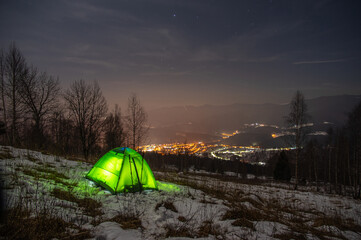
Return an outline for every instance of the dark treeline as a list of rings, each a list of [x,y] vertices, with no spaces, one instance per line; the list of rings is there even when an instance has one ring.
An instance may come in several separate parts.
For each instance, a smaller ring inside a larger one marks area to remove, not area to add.
[[[152,169],[162,171],[167,171],[171,170],[179,172],[199,171],[202,170],[212,173],[216,173],[224,175],[228,172],[234,173],[233,175],[247,179],[247,174],[251,174],[256,177],[265,176],[272,176],[273,169],[271,167],[252,164],[244,163],[240,161],[232,161],[216,159],[217,158],[199,157],[194,155],[190,155],[184,154],[174,155],[168,154],[164,155],[157,153],[152,152],[150,153],[145,153],[144,156]]]
[[[136,95],[132,94],[129,99],[126,115],[122,116],[120,108],[116,105],[113,110],[108,111],[107,103],[97,82],[89,83],[83,80],[75,80],[67,90],[61,90],[58,79],[28,63],[14,42],[7,49],[0,49],[0,89],[1,99],[0,112],[1,118],[0,122],[1,144],[40,150],[45,150],[58,155],[68,156],[83,157],[87,160],[117,146],[128,146],[137,148],[145,138],[147,131],[146,124],[147,116]]]

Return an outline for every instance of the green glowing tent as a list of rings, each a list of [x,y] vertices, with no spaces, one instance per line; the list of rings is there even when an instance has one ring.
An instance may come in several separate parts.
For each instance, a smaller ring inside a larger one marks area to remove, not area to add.
[[[139,153],[132,149],[122,147],[124,148],[115,148],[108,152],[102,157],[98,161],[86,176],[88,179],[92,180],[113,193],[113,194],[121,192],[132,192],[141,191],[147,189],[158,189],[154,176],[149,166],[143,157]]]

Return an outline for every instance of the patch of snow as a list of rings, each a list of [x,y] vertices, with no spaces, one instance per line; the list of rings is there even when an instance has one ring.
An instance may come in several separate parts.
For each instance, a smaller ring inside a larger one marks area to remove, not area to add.
[[[357,240],[361,239],[361,233],[357,233],[350,231],[342,231],[341,233],[344,237],[345,238],[351,240]]]
[[[268,236],[274,236],[275,234],[279,234],[286,233],[291,230],[285,225],[277,222],[261,221],[259,221],[254,224],[254,226],[257,231],[258,232],[266,234]]]
[[[103,222],[94,228],[95,237],[96,239],[115,240],[125,240],[123,239],[132,240],[138,240],[143,239],[140,230],[136,230],[132,229],[130,230],[126,230],[122,229],[118,223],[112,222]]]

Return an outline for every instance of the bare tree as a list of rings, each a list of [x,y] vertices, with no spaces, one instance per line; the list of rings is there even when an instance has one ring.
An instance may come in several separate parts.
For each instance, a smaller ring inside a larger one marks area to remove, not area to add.
[[[353,110],[349,115],[348,119],[347,128],[349,132],[350,146],[350,165],[353,165],[352,170],[354,189],[354,198],[361,198],[361,101]]]
[[[82,80],[78,81],[75,81],[65,93],[64,96],[68,108],[72,114],[74,121],[79,132],[82,148],[83,155],[86,161],[91,153],[92,149],[96,144],[101,134],[103,118],[104,118],[107,111],[107,104],[105,99],[98,84],[95,81],[92,85],[88,85]]]
[[[21,79],[21,83],[18,89],[21,97],[21,101],[25,107],[25,111],[30,114],[34,125],[33,128],[33,136],[37,147],[41,147],[44,142],[44,122],[46,117],[55,109],[58,104],[57,98],[60,90],[59,85],[59,81],[50,76],[44,72],[40,74],[36,68],[29,68],[27,76]]]
[[[68,156],[78,152],[82,149],[77,146],[81,145],[79,135],[74,123],[71,119],[69,112],[67,112],[65,108],[59,106],[56,110],[51,113],[50,120],[49,129],[51,133],[50,137],[54,145],[53,147],[57,154],[62,154]]]
[[[18,48],[16,47],[15,43],[12,43],[5,57],[5,82],[4,84],[5,94],[9,101],[9,116],[11,121],[10,124],[10,144],[19,144],[19,136],[18,127],[20,116],[20,108],[21,104],[18,89],[20,85],[21,80],[26,76],[27,72],[27,68],[26,64],[25,59]]]
[[[128,104],[127,115],[125,119],[126,126],[128,131],[128,135],[130,142],[132,148],[137,149],[144,141],[148,133],[148,129],[150,129],[146,126],[147,122],[147,115],[144,109],[141,105],[139,100],[136,95],[136,94],[133,93],[128,99]]]
[[[121,118],[121,111],[117,104],[115,106],[114,111],[109,113],[104,123],[105,133],[105,142],[108,149],[110,149],[123,145],[124,141],[125,135],[123,128],[123,124]]]
[[[2,104],[1,105],[3,113],[3,128],[5,132],[6,136],[6,140],[9,141],[8,135],[6,130],[7,128],[7,118],[6,111],[5,92],[5,57],[3,49],[1,49],[0,56],[0,91]]]
[[[290,111],[286,119],[289,127],[292,132],[292,136],[291,143],[294,148],[295,146],[295,189],[297,189],[298,183],[298,164],[300,153],[301,148],[304,143],[305,138],[306,134],[305,128],[309,118],[307,111],[307,106],[305,102],[304,95],[298,90],[291,101],[290,106]]]

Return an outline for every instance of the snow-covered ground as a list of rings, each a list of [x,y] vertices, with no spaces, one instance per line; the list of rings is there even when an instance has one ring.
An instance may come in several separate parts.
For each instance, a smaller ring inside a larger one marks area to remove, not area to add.
[[[361,239],[361,202],[350,198],[305,191],[298,191],[262,184],[245,184],[221,180],[216,177],[204,175],[155,172],[161,190],[131,194],[114,195],[96,186],[84,177],[91,168],[92,164],[64,159],[64,158],[33,151],[0,146],[1,185],[5,193],[7,209],[17,206],[19,201],[31,209],[34,215],[41,209],[48,209],[47,212],[71,224],[66,233],[74,237],[100,239],[187,239],[196,237],[202,239]]]

